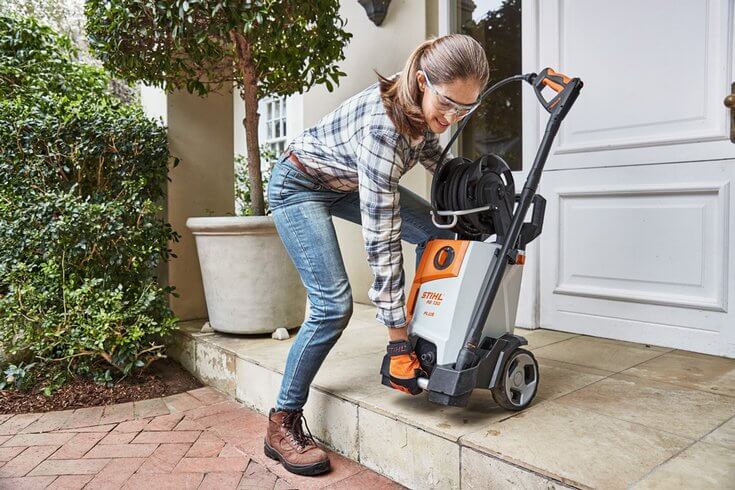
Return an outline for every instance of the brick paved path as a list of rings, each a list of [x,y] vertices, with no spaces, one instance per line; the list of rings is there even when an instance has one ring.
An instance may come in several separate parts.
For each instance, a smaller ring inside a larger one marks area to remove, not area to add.
[[[341,456],[331,453],[332,471],[318,477],[301,477],[287,472],[276,462],[265,457],[262,448],[266,417],[248,409],[212,388],[206,387],[172,396],[122,404],[38,414],[0,415],[0,489],[92,489],[143,488],[147,490],[176,489],[217,489],[358,488],[400,488],[397,484]]]

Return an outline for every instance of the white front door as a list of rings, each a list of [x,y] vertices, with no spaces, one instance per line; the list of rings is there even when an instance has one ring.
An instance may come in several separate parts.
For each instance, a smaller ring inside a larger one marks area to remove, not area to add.
[[[722,103],[735,81],[733,45],[733,0],[616,0],[523,0],[524,68],[552,66],[571,76],[578,76],[586,83],[577,102],[563,124],[541,182],[541,192],[549,201],[540,247],[540,319],[541,327],[735,357],[735,207],[732,194],[735,181],[735,145],[730,140],[730,112]],[[524,124],[524,152],[538,142],[546,120],[539,107]]]

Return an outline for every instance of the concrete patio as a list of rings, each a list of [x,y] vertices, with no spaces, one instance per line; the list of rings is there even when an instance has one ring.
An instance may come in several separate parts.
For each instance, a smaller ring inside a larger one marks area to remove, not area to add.
[[[386,331],[375,322],[373,307],[356,304],[353,320],[317,375],[305,413],[314,434],[337,452],[411,488],[735,488],[735,360],[697,354],[666,348],[603,339],[547,330],[516,331],[525,336],[540,365],[540,388],[535,403],[521,414],[499,409],[488,392],[476,391],[467,409],[443,407],[429,403],[425,396],[410,397],[380,385],[378,372],[387,339]],[[278,341],[265,337],[247,338],[200,332],[203,321],[184,322],[170,353],[197,376],[262,413],[268,410],[276,396],[291,340]]]

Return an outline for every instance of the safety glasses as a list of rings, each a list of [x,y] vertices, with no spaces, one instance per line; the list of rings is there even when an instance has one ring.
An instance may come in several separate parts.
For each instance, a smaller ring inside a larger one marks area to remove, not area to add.
[[[439,102],[440,109],[444,114],[453,118],[458,121],[466,117],[479,107],[480,101],[468,105],[457,103],[444,95],[437,89],[433,86],[426,72],[422,68],[420,71],[424,76],[428,87],[436,96]]]

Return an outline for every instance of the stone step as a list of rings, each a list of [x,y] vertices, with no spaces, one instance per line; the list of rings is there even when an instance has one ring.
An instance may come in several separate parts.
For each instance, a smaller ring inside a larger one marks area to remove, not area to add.
[[[554,484],[549,479],[477,450],[460,444],[460,436],[486,423],[476,410],[484,401],[477,400],[471,419],[462,416],[461,410],[437,406],[424,401],[416,418],[412,398],[380,385],[378,372],[386,341],[386,332],[377,325],[362,326],[353,322],[325,361],[311,389],[304,415],[314,436],[333,450],[410,488],[460,488],[460,481],[464,479],[466,488],[495,487],[505,480],[541,483],[552,488]],[[267,336],[244,338],[221,334],[199,333],[203,321],[184,323],[169,353],[205,383],[224,391],[255,410],[265,414],[273,406],[279,390],[286,357],[291,341],[274,341]],[[462,478],[459,471],[463,465],[469,472]]]
[[[304,411],[312,433],[331,449],[410,488],[613,488],[630,486],[685,449],[712,428],[735,415],[735,399],[693,390],[685,396],[717,408],[717,415],[694,432],[677,433],[651,424],[639,426],[636,413],[608,416],[587,407],[570,395],[599,385],[601,381],[621,383],[616,373],[674,354],[670,349],[592,338],[548,330],[522,331],[540,364],[540,389],[533,406],[521,413],[508,412],[497,406],[488,391],[475,390],[467,408],[445,407],[430,403],[425,395],[412,397],[382,386],[378,374],[387,339],[386,330],[375,322],[373,308],[357,304],[352,321],[325,361],[314,382]],[[265,414],[276,400],[292,338],[281,342],[266,336],[243,337],[214,333],[200,333],[203,321],[181,323],[169,353],[200,379]]]

